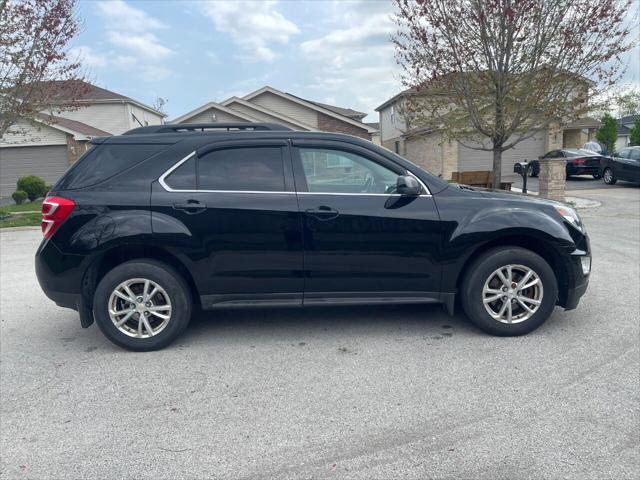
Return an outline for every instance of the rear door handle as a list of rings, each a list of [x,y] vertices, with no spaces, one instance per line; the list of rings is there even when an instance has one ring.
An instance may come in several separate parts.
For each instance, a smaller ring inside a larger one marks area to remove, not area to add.
[[[316,218],[319,220],[324,221],[335,219],[339,216],[339,211],[330,207],[324,205],[313,209],[307,209],[305,213]]]
[[[175,210],[180,210],[185,212],[188,214],[196,214],[204,212],[206,209],[206,204],[202,202],[195,200],[189,200],[184,203],[176,203],[172,205]]]

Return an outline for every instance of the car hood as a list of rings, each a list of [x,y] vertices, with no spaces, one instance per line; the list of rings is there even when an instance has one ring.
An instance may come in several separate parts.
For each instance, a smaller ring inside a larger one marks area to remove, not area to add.
[[[449,188],[457,189],[463,192],[472,193],[482,198],[508,201],[513,202],[521,202],[526,204],[543,205],[553,206],[566,205],[561,202],[552,200],[541,197],[532,196],[518,192],[502,190],[493,190],[485,188],[475,187],[459,184],[450,184]]]

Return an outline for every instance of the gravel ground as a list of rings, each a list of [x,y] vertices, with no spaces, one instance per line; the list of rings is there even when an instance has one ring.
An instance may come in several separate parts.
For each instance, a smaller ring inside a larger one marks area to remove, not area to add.
[[[590,288],[576,311],[556,310],[545,326],[523,338],[496,338],[480,333],[460,315],[450,318],[437,306],[370,307],[223,311],[199,316],[179,341],[164,351],[142,354],[126,352],[110,344],[95,326],[81,330],[76,313],[54,306],[40,291],[33,270],[33,256],[41,235],[32,229],[0,232],[1,263],[0,346],[0,478],[127,478],[146,479],[217,478],[448,478],[499,479],[532,478],[618,479],[635,478],[640,469],[639,350],[640,189],[622,187],[575,192],[571,195],[599,200],[602,207],[581,211],[592,240],[594,263]]]

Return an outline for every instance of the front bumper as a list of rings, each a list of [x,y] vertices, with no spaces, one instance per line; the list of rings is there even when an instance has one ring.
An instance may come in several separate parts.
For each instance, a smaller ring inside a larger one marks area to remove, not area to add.
[[[588,258],[591,260],[591,253],[588,247],[588,239],[586,239],[587,250],[575,250],[570,256],[568,269],[569,277],[565,295],[560,300],[559,304],[567,310],[575,309],[579,303],[580,299],[585,293],[588,287],[591,268],[591,261],[588,262],[589,270],[585,275],[585,262],[582,260]]]

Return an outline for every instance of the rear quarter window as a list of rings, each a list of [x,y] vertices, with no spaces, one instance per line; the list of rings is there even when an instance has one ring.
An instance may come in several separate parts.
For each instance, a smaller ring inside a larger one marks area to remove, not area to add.
[[[104,143],[96,146],[85,154],[54,187],[60,190],[79,189],[95,185],[147,159],[169,146],[165,144],[116,144]]]

